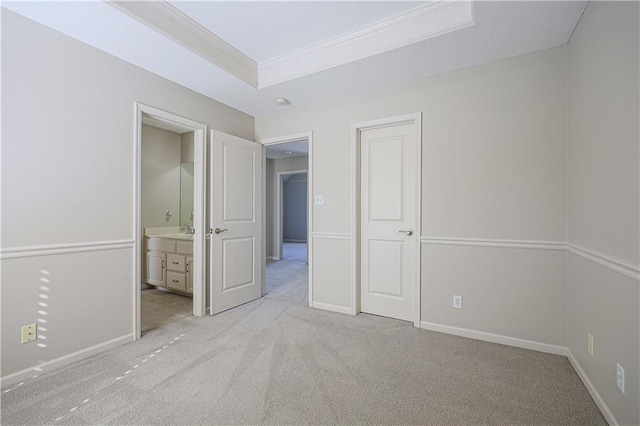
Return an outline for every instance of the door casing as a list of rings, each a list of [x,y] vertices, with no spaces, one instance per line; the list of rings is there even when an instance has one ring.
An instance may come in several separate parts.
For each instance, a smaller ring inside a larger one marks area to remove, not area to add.
[[[421,213],[422,149],[422,114],[420,112],[410,114],[351,124],[351,214],[351,258],[355,261],[351,262],[351,274],[350,287],[351,299],[350,314],[355,315],[360,314],[361,278],[360,274],[361,262],[361,251],[360,247],[361,233],[361,211],[360,207],[361,195],[360,169],[361,159],[361,141],[360,135],[363,130],[395,126],[402,124],[414,124],[416,130],[417,150],[416,155],[418,180],[415,195],[416,199],[415,224],[416,222],[415,239],[417,257],[416,266],[416,273],[414,315],[414,326],[419,328],[421,319],[421,238],[422,233],[421,226],[422,219]]]
[[[180,127],[188,131],[194,131],[194,223],[195,233],[193,237],[193,256],[195,267],[193,271],[193,316],[204,316],[206,306],[205,291],[205,175],[206,160],[205,151],[207,132],[206,125],[154,107],[136,102],[134,106],[134,174],[135,178],[133,195],[134,215],[134,280],[133,328],[135,341],[141,337],[141,299],[142,277],[141,252],[144,240],[144,231],[142,227],[141,187],[142,175],[142,120],[144,116]]]

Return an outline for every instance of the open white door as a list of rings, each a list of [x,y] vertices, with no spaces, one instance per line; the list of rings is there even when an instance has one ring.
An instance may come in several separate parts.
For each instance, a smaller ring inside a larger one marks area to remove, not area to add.
[[[261,297],[262,293],[262,186],[262,148],[260,144],[211,129],[210,154],[210,224],[211,228],[210,247],[211,286],[210,297],[211,314],[215,314],[243,304]]]

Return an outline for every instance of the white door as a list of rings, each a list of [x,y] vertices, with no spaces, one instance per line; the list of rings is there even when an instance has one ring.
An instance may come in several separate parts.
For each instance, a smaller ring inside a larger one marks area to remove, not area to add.
[[[416,238],[418,203],[417,192],[419,163],[416,123],[361,130],[361,311],[378,315],[410,321],[415,319],[417,279],[417,247]]]
[[[262,148],[260,144],[220,132],[211,130],[210,163],[210,223],[211,231],[210,240],[211,314],[215,314],[261,297],[262,283],[262,189]]]

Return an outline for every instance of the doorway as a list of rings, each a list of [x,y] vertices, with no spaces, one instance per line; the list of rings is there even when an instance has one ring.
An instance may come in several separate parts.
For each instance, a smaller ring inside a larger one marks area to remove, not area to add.
[[[205,216],[204,193],[206,125],[136,102],[134,119],[135,125],[134,143],[135,149],[134,225],[135,235],[134,262],[135,266],[133,327],[135,339],[139,339],[142,334],[143,289],[153,287],[158,290],[145,296],[145,305],[148,310],[159,304],[173,307],[167,311],[168,318],[160,317],[149,318],[151,326],[164,324],[173,317],[192,314],[198,316],[205,315],[205,299],[204,220]],[[145,164],[143,156],[155,152],[162,158]],[[143,133],[154,135],[155,140],[143,141]],[[155,143],[165,145],[163,149],[153,150]],[[164,170],[150,170],[156,166],[163,163]],[[181,191],[185,196],[184,200],[180,198]],[[190,161],[181,162],[182,157]]]
[[[276,213],[272,221],[272,226],[275,225],[272,233],[274,240],[273,259],[306,263],[308,263],[308,154],[296,158],[297,163],[307,163],[305,169],[277,172],[276,183],[275,209]],[[287,168],[286,164],[278,163],[276,158],[270,168],[277,170],[283,167]],[[267,163],[275,155],[267,149]],[[271,226],[268,220],[267,227]]]
[[[308,132],[260,141],[264,145],[265,195],[264,201],[265,211],[265,287],[262,294],[278,294],[278,297],[292,297],[295,293],[307,299],[306,304],[310,305],[312,291],[311,274],[312,249],[310,243],[312,216],[311,199],[312,177],[312,133]]]
[[[352,125],[353,191],[357,200],[353,206],[353,228],[357,233],[352,242],[352,253],[359,262],[354,272],[352,287],[355,314],[362,312],[414,322],[419,328],[420,318],[420,276],[421,125],[420,113]]]

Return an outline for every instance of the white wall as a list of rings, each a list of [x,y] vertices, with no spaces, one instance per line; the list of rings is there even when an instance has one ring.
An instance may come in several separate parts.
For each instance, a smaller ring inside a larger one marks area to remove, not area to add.
[[[298,170],[308,170],[308,155],[276,159],[266,159],[266,217],[266,251],[265,256],[269,257],[277,255],[277,241],[275,234],[277,226],[277,220],[276,213],[277,207],[275,202],[278,174],[282,172]]]
[[[640,175],[639,94],[640,9],[637,2],[590,2],[568,45],[569,115],[568,170],[568,245],[599,256],[586,258],[577,251],[569,255],[568,310],[568,346],[573,356],[619,424],[640,424],[640,418],[640,290],[638,275],[640,234],[639,187]],[[626,387],[624,395],[616,388],[616,362],[625,368]],[[587,353],[587,333],[594,336],[594,357]],[[629,266],[617,269],[620,264]]]
[[[352,304],[349,291],[350,269],[354,263],[349,250],[351,200],[355,195],[350,192],[350,127],[352,123],[416,112],[423,112],[422,205],[423,237],[441,237],[448,244],[422,244],[422,320],[428,323],[498,334],[553,345],[566,346],[566,253],[552,243],[549,250],[528,241],[563,242],[566,238],[565,179],[566,81],[566,51],[561,47],[387,88],[256,118],[256,135],[260,139],[308,131],[314,134],[313,194],[324,194],[324,206],[314,206],[312,231],[314,300],[316,305],[346,312]],[[525,248],[501,248],[455,243],[454,238],[491,240],[524,243]],[[453,293],[464,295],[464,310],[456,310],[451,307]]]
[[[150,126],[142,125],[142,195],[142,228],[150,227],[179,226],[180,222],[180,175],[181,149],[182,143],[180,134]],[[165,215],[166,210],[170,210],[173,214],[168,220]]]
[[[254,139],[254,118],[249,116],[3,9],[2,14],[2,302],[2,376],[30,377],[30,370],[38,361],[50,362],[90,348],[101,349],[132,339],[134,282],[133,259],[134,102],[138,101],[206,124],[213,128],[248,139]],[[51,296],[47,348],[39,348],[34,344],[20,345],[20,326],[36,322],[40,270],[50,270]]]

